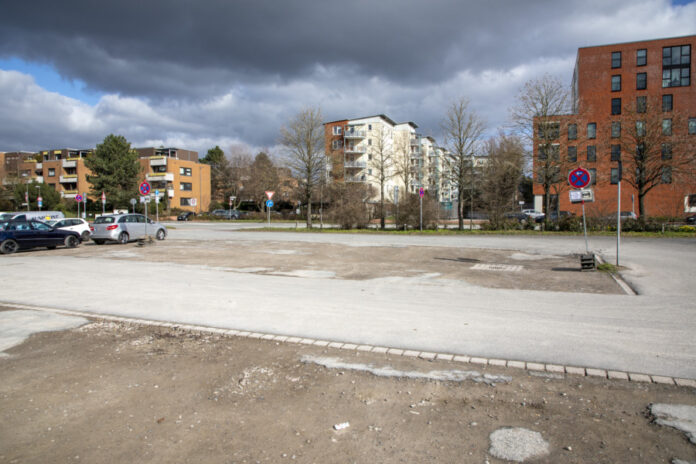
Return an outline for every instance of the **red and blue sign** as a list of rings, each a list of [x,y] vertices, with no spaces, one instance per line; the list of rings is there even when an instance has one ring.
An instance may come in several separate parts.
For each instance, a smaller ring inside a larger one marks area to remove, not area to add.
[[[582,189],[586,187],[590,184],[591,180],[591,176],[589,171],[580,167],[570,172],[568,178],[569,184],[573,187],[577,189]]]
[[[139,191],[141,195],[147,195],[150,193],[151,189],[150,184],[147,182],[145,181],[141,183],[139,187]]]

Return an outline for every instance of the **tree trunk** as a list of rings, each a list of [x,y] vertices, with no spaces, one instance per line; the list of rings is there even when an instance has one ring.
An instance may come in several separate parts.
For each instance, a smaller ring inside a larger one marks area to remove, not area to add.
[[[380,229],[383,230],[385,229],[385,222],[384,201],[384,190],[383,185],[380,190]]]
[[[312,201],[311,194],[307,196],[307,211],[306,224],[308,229],[312,229]]]
[[[464,209],[463,200],[463,195],[460,187],[458,194],[458,226],[459,230],[463,230],[463,207]]]

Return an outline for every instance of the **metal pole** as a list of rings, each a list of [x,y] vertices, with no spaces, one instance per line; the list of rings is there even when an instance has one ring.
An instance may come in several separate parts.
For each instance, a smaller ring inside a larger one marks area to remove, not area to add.
[[[80,203],[79,201],[75,203],[77,203],[77,216],[79,219],[80,215]]]
[[[587,236],[586,222],[585,209],[585,203],[583,199],[582,203],[583,223],[584,236],[586,248],[586,254],[589,254],[589,250]]]
[[[421,233],[423,229],[423,223],[422,225],[423,220],[422,207],[422,202],[423,198],[424,197],[420,196],[420,229]]]
[[[269,230],[270,228],[270,207],[266,206],[268,207],[266,207],[267,209],[268,225]]]
[[[618,182],[617,201],[617,231],[616,254],[616,266],[619,267],[620,246],[621,224],[621,215],[620,217],[621,209],[621,181],[620,178]]]
[[[29,202],[29,193],[28,184],[26,184],[26,191],[25,198],[27,206],[27,211],[30,211]]]

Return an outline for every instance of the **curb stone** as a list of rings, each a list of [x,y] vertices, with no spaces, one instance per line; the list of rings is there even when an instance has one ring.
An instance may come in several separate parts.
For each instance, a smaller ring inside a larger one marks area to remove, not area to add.
[[[0,302],[0,305],[10,308],[40,311],[86,318],[90,320],[117,322],[129,325],[138,325],[152,327],[162,327],[204,335],[217,335],[223,337],[239,337],[318,346],[369,352],[431,360],[436,359],[460,363],[475,364],[524,369],[531,371],[565,372],[573,375],[604,378],[634,382],[640,382],[688,387],[696,389],[696,379],[678,378],[667,376],[599,369],[590,367],[567,366],[514,360],[492,359],[444,353],[409,350],[368,345],[360,345],[344,342],[311,339],[279,334],[267,334],[231,329],[171,323],[162,321],[96,314],[87,312]]]

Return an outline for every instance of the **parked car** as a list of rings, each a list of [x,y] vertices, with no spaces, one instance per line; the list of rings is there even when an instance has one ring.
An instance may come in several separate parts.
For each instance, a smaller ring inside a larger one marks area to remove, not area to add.
[[[686,224],[691,225],[696,225],[696,215],[690,215],[692,216],[688,216],[685,220]]]
[[[622,211],[621,210],[620,215],[622,222],[623,220],[630,219],[637,220],[637,215],[632,211]]]
[[[49,221],[48,224],[57,229],[71,230],[79,233],[83,242],[90,240],[91,230],[89,223],[85,220],[80,218],[69,218],[53,221]]]
[[[64,214],[60,211],[27,211],[23,212],[9,213],[13,215],[8,220],[21,221],[37,220],[45,222],[52,220],[59,220],[65,218]]]
[[[128,213],[124,214],[104,215],[96,218],[92,226],[92,239],[97,245],[101,245],[108,241],[115,241],[123,244],[152,235],[158,240],[165,240],[167,233],[167,228],[161,223],[146,219],[144,215]]]
[[[178,221],[188,221],[192,219],[192,218],[196,216],[196,214],[195,212],[187,211],[189,212],[184,212],[180,214],[177,218]]]
[[[556,211],[554,210],[549,213],[548,217],[551,222],[557,222],[560,220],[565,219],[563,218],[574,216],[574,214],[568,211]]]
[[[218,209],[211,212],[211,215],[223,219],[240,219],[242,216],[244,214],[237,210],[232,210]]]
[[[508,212],[510,213],[506,213],[502,216],[507,220],[516,220],[519,222],[524,224],[524,223],[528,222],[529,218],[527,215],[521,212]]]
[[[49,225],[43,222],[36,220],[28,221],[11,221],[5,222],[0,225],[0,253],[5,254],[11,254],[21,249],[29,249],[39,247],[46,247],[49,249],[55,249],[58,245],[63,245],[68,248],[72,248],[76,247],[81,243],[80,234],[74,231],[53,228]]]
[[[536,222],[540,222],[544,219],[545,215],[545,214],[539,211],[532,209],[526,209],[521,212],[523,213]]]

